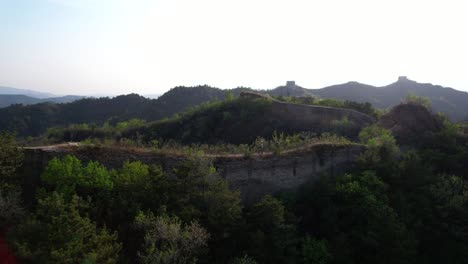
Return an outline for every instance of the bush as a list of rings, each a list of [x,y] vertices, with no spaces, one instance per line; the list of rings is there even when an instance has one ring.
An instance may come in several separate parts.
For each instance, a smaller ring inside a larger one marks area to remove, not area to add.
[[[432,102],[431,101],[429,97],[422,96],[418,96],[414,94],[411,93],[406,96],[405,101],[407,103],[413,103],[421,105],[427,108],[427,109],[431,109]]]
[[[206,230],[197,223],[193,222],[187,225],[183,225],[177,217],[161,216],[155,216],[151,213],[145,214],[140,212],[135,219],[135,225],[137,229],[145,230],[144,243],[141,250],[138,254],[141,263],[155,264],[192,263],[196,263],[198,257],[201,253],[202,249],[207,246],[207,242],[209,235]]]

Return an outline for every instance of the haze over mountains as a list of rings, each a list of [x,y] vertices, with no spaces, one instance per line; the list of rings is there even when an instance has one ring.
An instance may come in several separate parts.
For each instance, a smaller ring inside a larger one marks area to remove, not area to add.
[[[386,86],[378,87],[354,82],[350,82],[343,84],[331,86],[320,89],[313,89],[309,91],[318,96],[325,98],[332,98],[362,102],[369,102],[377,108],[389,108],[399,103],[409,94],[428,97],[432,103],[432,109],[436,112],[441,112],[448,116],[452,121],[460,121],[468,118],[468,93],[450,88],[428,83],[419,83],[402,76],[395,82]]]
[[[42,92],[31,90],[25,89],[21,89],[10,87],[0,86],[0,95],[24,95],[35,98],[42,99],[51,97],[55,97],[56,96],[51,93]]]
[[[468,93],[451,88],[435,85],[428,83],[421,83],[411,80],[404,76],[400,76],[397,81],[388,85],[379,87],[355,82],[350,82],[326,87],[319,89],[308,89],[292,84],[278,87],[269,92],[274,95],[291,96],[317,96],[323,98],[330,98],[360,102],[368,102],[378,108],[389,108],[399,103],[406,98],[408,94],[427,97],[432,101],[432,109],[436,112],[441,112],[448,116],[451,120],[456,121],[464,120],[468,118]]]
[[[5,107],[7,107],[11,105],[18,104],[28,105],[48,102],[53,103],[67,103],[75,101],[84,98],[84,96],[80,96],[70,95],[58,97],[52,97],[41,99],[20,94],[6,95],[0,94],[0,108]]]
[[[70,96],[40,99],[22,95],[0,95],[0,106],[5,106],[9,104],[25,104],[23,105],[14,105],[0,109],[0,130],[16,131],[20,135],[38,135],[44,132],[48,127],[82,123],[102,123],[106,121],[121,121],[136,118],[152,121],[161,119],[183,111],[190,107],[209,101],[224,99],[228,91],[237,96],[241,91],[252,90],[248,88],[238,88],[227,90],[206,86],[192,87],[175,87],[156,99],[150,99],[134,94],[119,96],[112,98],[84,98],[77,96]],[[271,90],[254,90],[260,93],[265,93],[275,96],[313,96],[323,98],[331,98],[361,102],[369,102],[377,108],[388,108],[400,103],[410,94],[428,97],[432,102],[432,108],[434,112],[442,112],[455,122],[467,119],[468,115],[468,93],[436,85],[415,82],[405,77],[400,77],[396,82],[382,87],[377,87],[356,82],[350,82],[318,89],[306,89],[291,82]],[[29,94],[38,94],[33,91],[25,91]]]
[[[4,87],[0,86],[0,108],[6,107],[15,104],[19,104],[28,105],[47,102],[56,103],[67,103],[75,101],[84,98],[84,96],[71,95],[61,96],[57,96],[50,93],[41,92],[32,90],[20,89],[9,87]]]

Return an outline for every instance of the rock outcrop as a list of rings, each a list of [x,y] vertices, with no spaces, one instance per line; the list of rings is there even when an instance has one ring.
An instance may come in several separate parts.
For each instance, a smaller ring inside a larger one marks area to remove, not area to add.
[[[391,131],[400,145],[412,145],[416,144],[425,138],[428,138],[442,128],[442,122],[424,106],[416,103],[404,103],[396,106],[388,113],[382,116],[379,121],[379,125]]]

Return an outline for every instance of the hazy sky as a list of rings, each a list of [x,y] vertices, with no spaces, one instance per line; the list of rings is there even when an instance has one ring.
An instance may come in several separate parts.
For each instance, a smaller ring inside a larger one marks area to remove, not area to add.
[[[400,74],[421,82],[430,82],[468,91],[468,1],[443,0],[439,1],[420,0],[341,0],[283,0],[152,0],[0,0],[0,86],[10,86],[52,92],[58,94],[81,94],[162,93],[175,86],[206,84],[222,88],[245,86],[256,88],[273,88],[290,79],[307,88],[318,88],[351,80],[376,85],[384,85],[395,81]]]

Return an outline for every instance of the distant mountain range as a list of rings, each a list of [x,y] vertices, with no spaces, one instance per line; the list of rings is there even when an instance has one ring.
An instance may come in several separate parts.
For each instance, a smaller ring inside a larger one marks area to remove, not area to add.
[[[428,83],[420,83],[410,80],[402,75],[395,83],[380,87],[354,82],[350,82],[326,87],[318,89],[307,89],[295,84],[294,82],[289,82],[284,86],[280,86],[270,90],[256,90],[257,92],[270,94],[276,96],[314,96],[324,98],[331,98],[361,102],[369,102],[374,106],[378,108],[389,108],[401,102],[409,94],[428,97],[432,102],[432,107],[435,112],[442,112],[454,121],[468,120],[468,93],[454,89]],[[175,106],[171,105],[169,108],[183,109],[188,106],[215,99],[225,98],[224,97],[227,90],[206,86],[198,86],[193,88],[183,87],[178,87],[174,88],[162,95],[148,94],[143,96],[152,99],[158,99],[162,105],[169,104],[176,104]],[[29,90],[19,89],[8,87],[0,87],[0,108],[15,104],[23,104],[25,105],[46,102],[61,103],[65,103],[84,98],[84,96],[70,96],[56,97],[51,94]],[[252,90],[249,88],[237,88],[229,90],[235,95],[237,95],[243,90]],[[180,96],[189,98],[169,99],[173,96],[178,97]],[[166,111],[172,113],[174,111]]]
[[[6,96],[7,99],[15,98],[14,105],[0,109],[0,131],[14,131],[23,136],[36,136],[42,134],[50,127],[81,123],[90,123],[101,124],[106,121],[116,122],[136,118],[152,121],[161,119],[183,111],[191,107],[210,101],[224,99],[228,92],[236,96],[242,91],[253,90],[249,88],[238,88],[227,90],[206,86],[193,87],[176,87],[155,99],[150,99],[134,94],[118,96],[113,98],[84,98],[71,96],[40,99],[17,95]],[[331,86],[319,89],[306,89],[291,82],[271,90],[255,90],[255,92],[269,94],[276,96],[312,96],[371,103],[377,108],[389,108],[402,102],[410,93],[420,96],[425,96],[431,99],[433,111],[445,113],[452,121],[459,121],[468,119],[468,93],[436,85],[416,82],[401,76],[398,81],[387,86],[379,87],[353,82]],[[73,101],[73,102],[61,104],[45,104],[42,102],[65,102]],[[0,95],[0,106],[5,105],[13,101],[3,102]]]
[[[459,121],[468,118],[468,92],[460,91],[454,89],[428,83],[420,83],[410,80],[405,77],[400,77],[397,82],[382,87],[378,87],[357,83],[349,83],[340,85],[332,86],[317,90],[311,91],[321,97],[343,99],[361,102],[365,101],[369,102],[378,108],[389,108],[399,103],[409,94],[428,97],[432,102],[432,109],[436,112],[442,112],[454,121]]]
[[[57,97],[54,94],[42,92],[35,91],[33,90],[21,89],[9,87],[0,86],[0,95],[23,95],[35,98],[41,99],[53,97]]]
[[[78,96],[70,95],[58,97],[53,97],[45,98],[41,99],[20,94],[0,94],[0,108],[7,107],[11,105],[18,104],[28,105],[47,102],[54,103],[67,103],[75,101],[84,98],[84,96]]]
[[[397,81],[386,86],[378,87],[355,82],[350,82],[318,89],[308,89],[292,84],[278,87],[268,92],[274,95],[291,96],[317,96],[323,98],[331,98],[361,102],[368,102],[378,108],[389,108],[400,103],[410,94],[427,97],[432,101],[432,109],[436,112],[441,112],[448,116],[451,120],[456,121],[464,120],[468,118],[468,93],[454,89],[428,83],[419,83],[402,76]]]
[[[50,93],[41,92],[30,90],[13,88],[11,87],[4,87],[0,86],[0,108],[7,107],[11,105],[18,104],[28,105],[47,102],[54,103],[67,103],[75,101],[81,99],[86,97],[84,96],[71,95],[61,96],[57,96]]]

